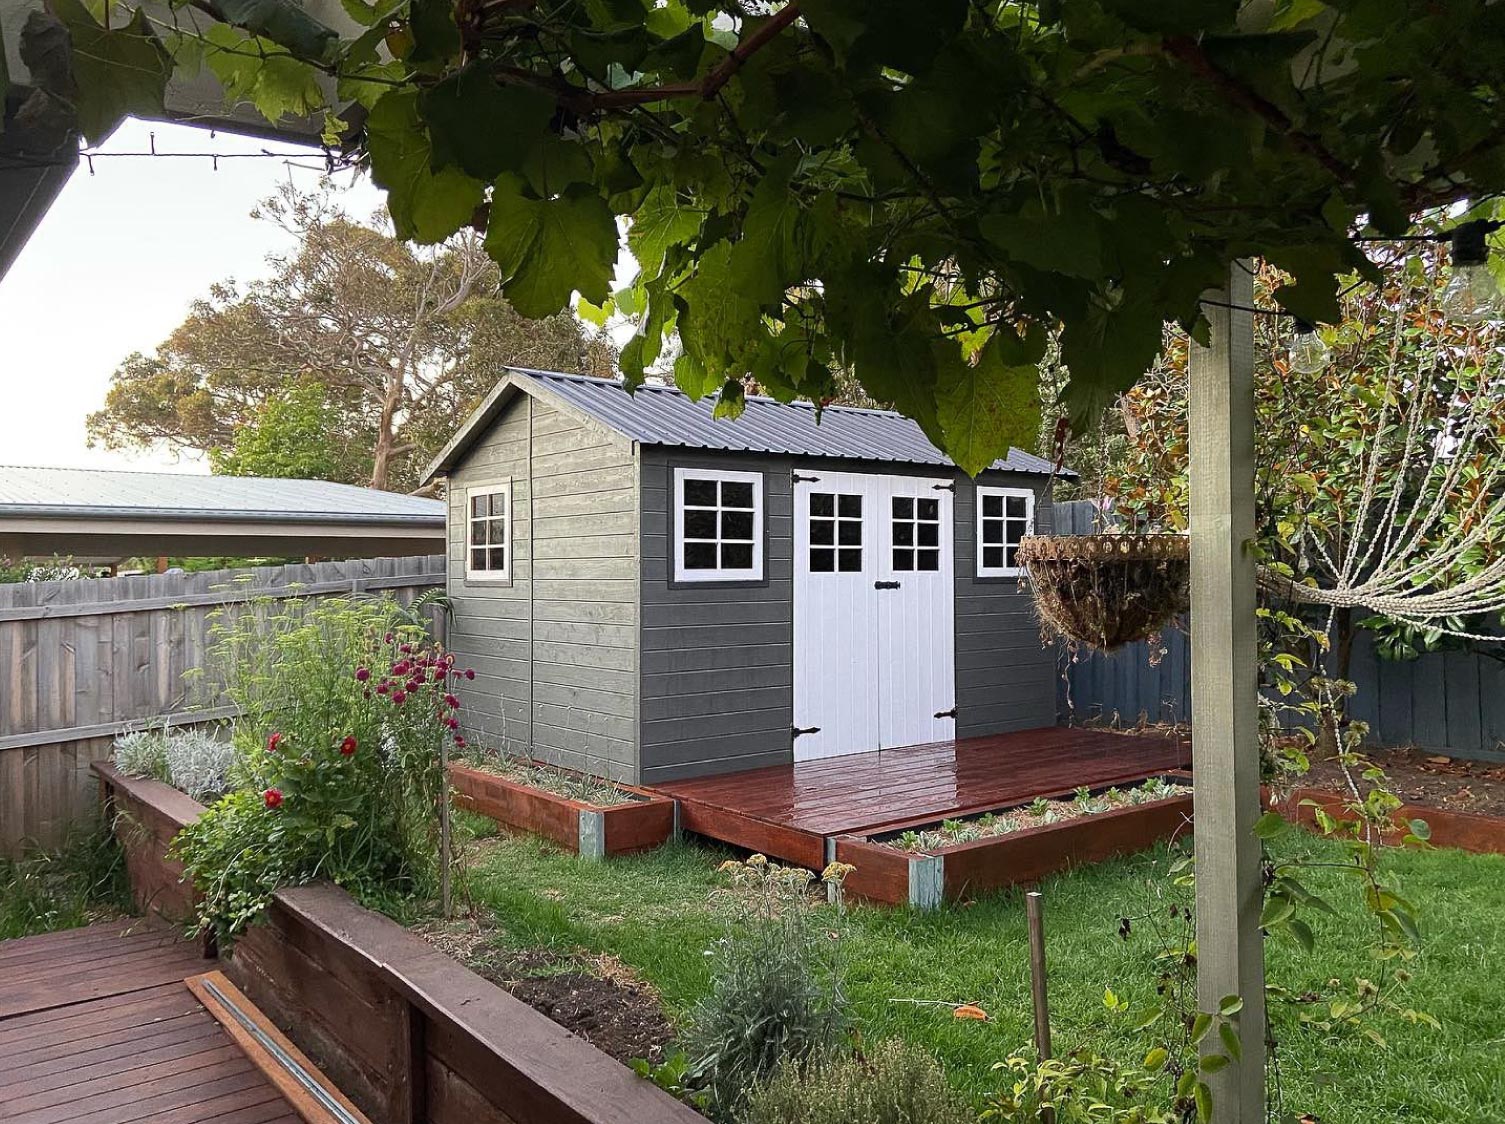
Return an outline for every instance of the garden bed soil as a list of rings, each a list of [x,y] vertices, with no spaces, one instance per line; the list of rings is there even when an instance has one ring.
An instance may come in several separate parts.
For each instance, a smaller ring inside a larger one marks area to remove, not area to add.
[[[1387,773],[1389,788],[1408,804],[1450,811],[1505,818],[1505,763],[1464,760],[1414,749],[1367,749],[1364,756]],[[1347,791],[1347,783],[1337,762],[1332,759],[1312,762],[1311,771],[1302,778],[1302,785],[1340,793]],[[1355,770],[1355,779],[1362,793],[1369,791],[1369,785]]]
[[[651,849],[667,841],[674,829],[674,801],[656,794],[627,786],[615,786],[630,799],[617,805],[598,806],[514,781],[496,773],[456,763],[450,767],[450,780],[456,804],[485,816],[505,827],[528,831],[550,839],[583,857],[596,858]]]
[[[1190,831],[1193,800],[1189,792],[1181,795],[917,852],[907,851],[877,838],[848,836],[836,840],[836,860],[854,866],[844,885],[849,896],[869,901],[932,908],[991,890],[1033,882],[1072,866],[1142,850],[1159,840]]]

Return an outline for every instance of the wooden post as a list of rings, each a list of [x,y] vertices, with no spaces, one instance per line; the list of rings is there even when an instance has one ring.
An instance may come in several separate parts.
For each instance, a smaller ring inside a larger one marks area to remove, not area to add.
[[[1262,906],[1260,844],[1253,831],[1259,812],[1258,726],[1255,563],[1250,548],[1255,532],[1253,342],[1252,313],[1227,306],[1253,306],[1253,278],[1246,263],[1234,262],[1226,291],[1209,293],[1204,309],[1211,324],[1210,346],[1190,345],[1189,410],[1192,715],[1199,1009],[1216,1013],[1223,998],[1238,994],[1244,1007],[1232,1020],[1240,1039],[1242,1060],[1207,1077],[1218,1124],[1264,1124],[1265,1013],[1263,952],[1258,921]],[[1215,1033],[1203,1043],[1206,1051],[1223,1051]]]
[[[1034,1013],[1034,1031],[1038,1057],[1040,1061],[1048,1060],[1052,1055],[1047,986],[1046,962],[1043,921],[1043,897],[1039,891],[1031,891],[1026,894],[1027,919],[1029,938],[1032,996]]]

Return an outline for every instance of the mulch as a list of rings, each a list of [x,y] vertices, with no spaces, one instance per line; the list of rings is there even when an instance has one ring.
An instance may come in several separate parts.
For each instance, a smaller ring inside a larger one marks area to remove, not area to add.
[[[1364,752],[1367,759],[1384,770],[1388,777],[1388,787],[1406,803],[1454,811],[1501,817],[1505,817],[1505,763],[1465,760],[1414,749],[1369,749]],[[1299,780],[1302,785],[1343,793],[1348,789],[1342,771],[1334,760],[1314,761],[1310,772]],[[1356,769],[1354,777],[1362,792],[1367,791],[1367,784]]]

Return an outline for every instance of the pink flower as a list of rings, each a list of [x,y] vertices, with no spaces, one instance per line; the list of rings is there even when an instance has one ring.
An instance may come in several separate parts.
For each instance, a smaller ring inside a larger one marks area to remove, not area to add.
[[[475,672],[473,668],[467,668],[464,673],[467,680],[475,680]]]
[[[267,744],[267,751],[275,753],[284,739],[284,735],[279,732],[275,732],[270,735]]]
[[[264,790],[263,797],[265,806],[270,809],[276,809],[283,801],[283,795],[280,789],[274,787]]]
[[[365,682],[369,680],[371,674],[369,669],[365,667],[359,667],[355,673],[355,679],[359,682]]]
[[[345,756],[351,756],[356,752],[358,744],[357,740],[352,734],[344,738],[340,744],[339,749],[340,753]]]
[[[391,697],[392,703],[400,705],[405,701],[407,696],[403,690],[399,689],[392,693]]]

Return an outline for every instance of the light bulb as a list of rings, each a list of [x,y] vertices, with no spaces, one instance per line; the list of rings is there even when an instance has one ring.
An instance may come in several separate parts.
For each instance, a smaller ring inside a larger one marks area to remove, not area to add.
[[[1489,267],[1487,236],[1498,224],[1483,220],[1477,220],[1454,227],[1451,239],[1451,256],[1452,274],[1440,303],[1443,312],[1452,319],[1468,323],[1479,323],[1500,317],[1505,308],[1499,285]]]
[[[1441,299],[1440,306],[1445,315],[1454,320],[1466,323],[1479,323],[1502,317],[1502,296],[1500,287],[1487,263],[1454,264],[1451,277]]]
[[[1295,334],[1288,348],[1289,369],[1297,374],[1310,375],[1318,374],[1326,368],[1331,358],[1331,350],[1312,324],[1297,320],[1295,327]]]

